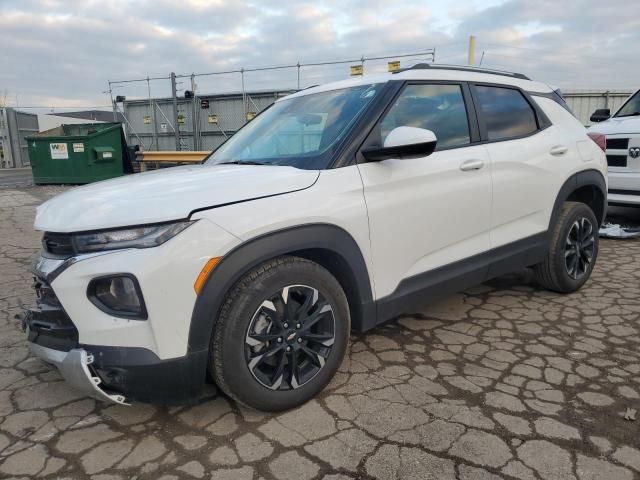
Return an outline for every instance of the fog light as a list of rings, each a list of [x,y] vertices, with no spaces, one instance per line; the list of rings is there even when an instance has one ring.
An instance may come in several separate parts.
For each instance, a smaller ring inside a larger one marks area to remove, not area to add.
[[[135,319],[147,319],[147,314],[141,291],[138,283],[135,277],[129,274],[120,274],[93,279],[90,283],[87,292],[88,297],[93,304],[106,313],[114,316]]]

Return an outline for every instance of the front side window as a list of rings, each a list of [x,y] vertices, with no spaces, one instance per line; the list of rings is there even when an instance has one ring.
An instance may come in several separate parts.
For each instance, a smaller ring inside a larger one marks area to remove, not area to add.
[[[305,95],[279,101],[249,123],[214,152],[207,160],[206,164],[241,163],[285,165],[306,169],[323,169],[330,163],[333,150],[347,134],[366,108],[375,97],[382,86],[373,84],[359,86]]]
[[[467,114],[461,87],[456,85],[416,84],[407,86],[402,92],[380,123],[380,145],[383,145],[386,137],[394,128],[402,126],[416,127],[430,130],[434,132],[437,139],[436,150],[470,144],[470,138]]]
[[[615,115],[615,117],[623,117],[640,115],[640,91],[634,94],[623,106]]]
[[[534,110],[521,92],[515,89],[489,86],[476,86],[476,90],[480,111],[485,123],[489,141],[505,140],[529,135],[537,131],[538,127]]]

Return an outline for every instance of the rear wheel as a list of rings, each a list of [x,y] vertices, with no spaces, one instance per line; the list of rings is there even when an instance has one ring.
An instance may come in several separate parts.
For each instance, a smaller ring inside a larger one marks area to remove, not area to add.
[[[334,375],[345,354],[350,327],[349,309],[345,295],[338,281],[325,269],[316,263],[297,257],[282,257],[268,262],[249,273],[229,292],[217,321],[212,341],[210,366],[216,382],[223,391],[239,402],[261,410],[275,411],[291,408],[307,401],[322,389]]]
[[[552,232],[549,248],[546,259],[534,267],[534,272],[539,283],[547,289],[563,293],[575,292],[588,280],[595,265],[598,253],[599,242],[598,231],[598,223],[594,213],[586,204],[575,202],[565,202]]]

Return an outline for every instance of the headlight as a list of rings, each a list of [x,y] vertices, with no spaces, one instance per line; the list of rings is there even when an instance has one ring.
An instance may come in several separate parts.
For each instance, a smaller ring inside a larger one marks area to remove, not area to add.
[[[188,221],[176,222],[152,225],[126,229],[101,231],[82,234],[75,234],[72,238],[73,248],[76,253],[88,253],[107,250],[130,248],[148,248],[160,245],[167,241],[191,225],[194,222]]]

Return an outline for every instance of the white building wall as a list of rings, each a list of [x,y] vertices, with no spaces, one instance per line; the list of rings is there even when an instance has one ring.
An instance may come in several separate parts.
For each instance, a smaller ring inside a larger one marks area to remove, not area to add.
[[[633,92],[632,90],[616,89],[602,89],[598,90],[590,89],[563,89],[562,92],[567,103],[576,117],[586,126],[591,124],[589,118],[596,109],[605,108],[609,108],[612,114],[619,108]]]

